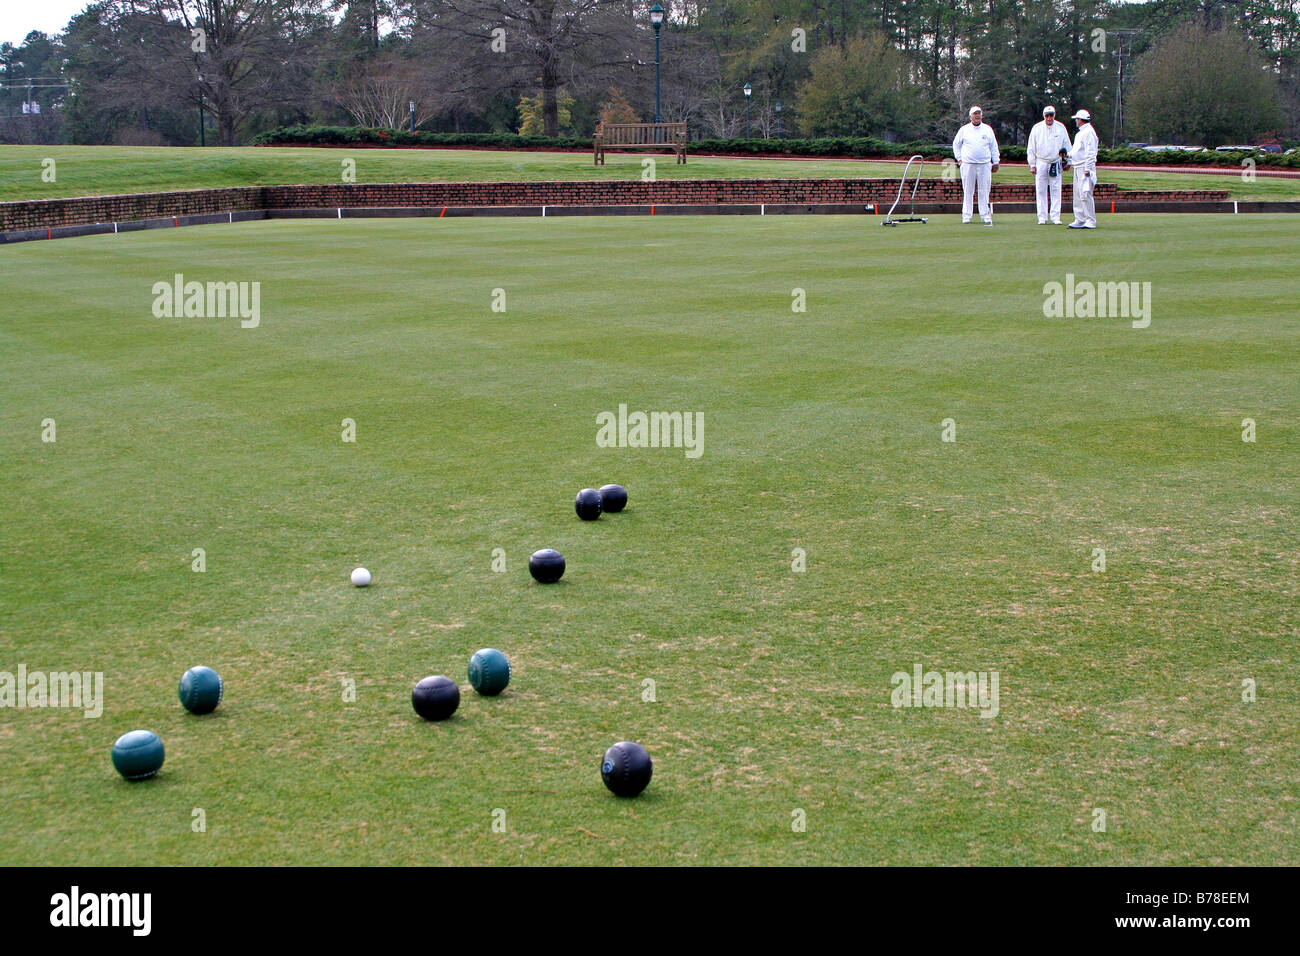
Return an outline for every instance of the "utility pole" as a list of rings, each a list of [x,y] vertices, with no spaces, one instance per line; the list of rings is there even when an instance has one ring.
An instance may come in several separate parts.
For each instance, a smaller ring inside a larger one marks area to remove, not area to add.
[[[1133,38],[1142,32],[1134,29],[1109,30],[1108,35],[1116,37],[1116,48],[1111,55],[1116,58],[1117,68],[1115,99],[1112,126],[1112,148],[1122,144],[1124,123],[1123,100],[1124,68],[1126,59],[1131,60],[1132,55],[1131,50]]]

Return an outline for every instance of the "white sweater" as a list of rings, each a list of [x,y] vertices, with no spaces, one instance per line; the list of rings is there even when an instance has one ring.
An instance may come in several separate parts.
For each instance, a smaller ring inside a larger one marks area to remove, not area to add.
[[[1027,145],[1027,161],[1031,167],[1046,163],[1056,162],[1059,158],[1060,149],[1070,150],[1072,145],[1065,125],[1057,120],[1049,128],[1045,121],[1041,121],[1032,128]]]
[[[1090,123],[1085,123],[1078,131],[1073,145],[1069,152],[1070,163],[1077,173],[1095,173],[1099,146],[1097,134]]]
[[[958,162],[973,164],[999,164],[999,152],[995,134],[986,122],[977,126],[972,123],[967,123],[959,129],[953,144],[954,155]]]

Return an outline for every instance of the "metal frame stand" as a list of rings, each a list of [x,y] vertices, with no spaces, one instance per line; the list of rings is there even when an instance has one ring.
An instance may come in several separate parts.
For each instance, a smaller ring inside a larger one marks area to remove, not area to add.
[[[915,216],[915,197],[921,177],[924,160],[923,155],[917,154],[909,158],[900,182],[898,195],[882,223],[881,226],[895,226],[899,224],[915,222],[926,223],[929,219]],[[909,213],[908,217],[893,218],[893,214],[901,200],[913,161],[918,163],[916,175],[911,193]]]

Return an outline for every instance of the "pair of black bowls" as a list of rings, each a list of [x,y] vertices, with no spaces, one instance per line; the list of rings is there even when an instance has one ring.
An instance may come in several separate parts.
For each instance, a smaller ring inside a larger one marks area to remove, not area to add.
[[[575,510],[580,519],[588,521],[598,519],[603,512],[614,513],[621,512],[627,504],[628,494],[623,486],[615,484],[608,484],[599,489],[585,488],[578,493],[575,499]]]

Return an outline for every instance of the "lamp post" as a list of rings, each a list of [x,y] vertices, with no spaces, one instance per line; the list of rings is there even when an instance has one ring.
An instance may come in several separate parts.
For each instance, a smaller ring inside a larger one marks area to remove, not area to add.
[[[409,130],[411,133],[415,133],[416,122],[415,121],[415,104],[414,100],[409,100]]]
[[[782,137],[781,116],[783,107],[781,102],[777,101],[774,106],[776,117],[776,124],[777,128],[776,133],[778,139]]]
[[[747,82],[744,87],[744,93],[746,108],[746,139],[750,139],[750,105],[752,93],[752,86]]]
[[[657,1],[650,9],[650,18],[655,34],[656,97],[655,123],[661,123],[661,87],[660,83],[661,69],[660,46],[660,33],[664,17],[664,10]]]

